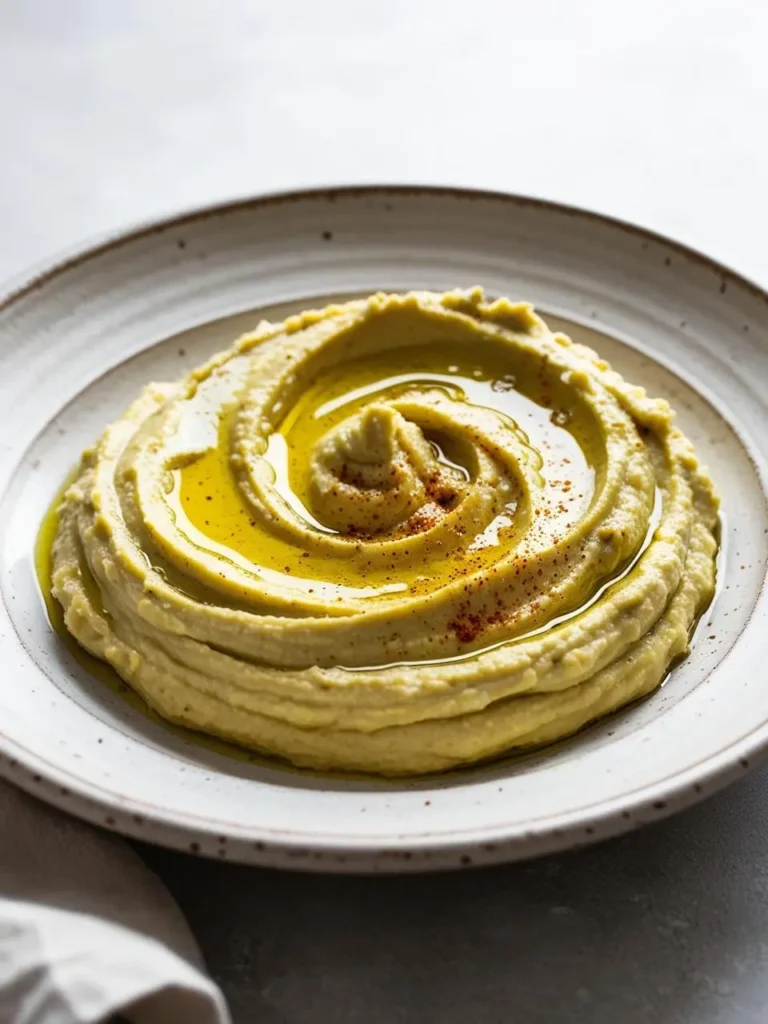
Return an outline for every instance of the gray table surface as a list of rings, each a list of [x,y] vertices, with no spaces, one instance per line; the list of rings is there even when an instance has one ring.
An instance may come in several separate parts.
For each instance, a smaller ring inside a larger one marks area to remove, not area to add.
[[[0,276],[14,275],[38,259],[89,236],[183,207],[263,190],[342,182],[417,181],[500,188],[563,200],[631,219],[700,247],[761,282],[768,283],[765,112],[768,107],[768,7],[749,0],[646,0],[641,4],[594,0],[524,3],[507,0],[279,0],[1,0],[0,13]],[[207,862],[143,846],[137,848],[176,895],[239,1022],[581,1022],[648,1021],[744,1024],[768,1019],[768,769],[676,818],[594,848],[526,864],[456,875],[370,879],[290,875]]]

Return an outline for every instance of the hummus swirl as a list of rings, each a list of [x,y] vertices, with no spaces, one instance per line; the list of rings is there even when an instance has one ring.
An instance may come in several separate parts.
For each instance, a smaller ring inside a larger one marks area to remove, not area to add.
[[[475,291],[375,296],[261,325],[178,383],[151,385],[85,456],[61,503],[52,555],[52,593],[63,607],[66,627],[87,651],[108,663],[164,718],[306,766],[394,774],[422,773],[470,763],[516,748],[550,742],[653,690],[687,648],[694,623],[713,595],[718,504],[713,487],[666,403],[627,383],[592,351],[550,331],[529,305],[487,299]]]

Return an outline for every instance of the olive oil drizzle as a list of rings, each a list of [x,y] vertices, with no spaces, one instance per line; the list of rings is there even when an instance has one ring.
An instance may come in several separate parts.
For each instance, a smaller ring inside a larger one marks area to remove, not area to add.
[[[296,402],[270,436],[264,458],[272,469],[274,491],[311,535],[339,536],[311,512],[311,480],[308,456],[321,437],[373,400],[397,403],[402,396],[440,387],[453,401],[491,410],[503,419],[540,462],[544,489],[550,490],[553,513],[567,520],[563,530],[574,526],[591,501],[602,464],[599,434],[587,416],[567,418],[555,400],[566,396],[565,384],[518,373],[512,387],[508,356],[491,346],[478,362],[470,361],[460,345],[432,343],[404,353],[396,351],[361,360],[321,376]],[[402,558],[393,568],[377,569],[367,556],[365,537],[339,557],[316,552],[309,542],[303,547],[257,516],[233,476],[230,461],[231,414],[224,410],[219,422],[217,443],[174,472],[174,489],[170,497],[179,530],[200,551],[210,550],[263,580],[309,595],[375,597],[405,593],[416,598],[444,586],[451,568],[439,554],[421,565]],[[490,566],[516,538],[514,511],[499,509],[503,516],[470,555],[476,572]],[[451,437],[437,439],[424,432],[438,452],[438,464],[455,470],[471,485],[471,470],[461,460],[461,450],[450,451]],[[567,478],[567,492],[557,490]],[[375,544],[387,537],[371,537]]]

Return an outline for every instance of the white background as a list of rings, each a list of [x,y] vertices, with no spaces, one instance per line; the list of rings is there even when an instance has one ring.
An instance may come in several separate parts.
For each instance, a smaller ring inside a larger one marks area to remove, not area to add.
[[[14,275],[38,259],[87,237],[191,205],[257,192],[307,185],[359,182],[445,183],[517,191],[591,207],[678,237],[768,286],[768,6],[760,0],[527,0],[0,0],[0,276]],[[638,834],[581,853],[466,876],[383,880],[297,878],[195,861],[180,855],[143,851],[180,899],[239,1020],[263,1022],[539,1022],[763,1022],[768,1014],[768,773],[763,771],[699,808]]]

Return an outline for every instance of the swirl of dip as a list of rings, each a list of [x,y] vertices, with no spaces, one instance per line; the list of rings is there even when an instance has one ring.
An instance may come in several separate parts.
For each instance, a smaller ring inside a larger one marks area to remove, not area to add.
[[[88,452],[61,503],[53,552],[52,593],[63,607],[66,627],[86,650],[107,662],[165,718],[310,767],[401,774],[439,770],[557,739],[654,689],[687,648],[693,624],[713,595],[718,502],[711,482],[665,403],[628,384],[592,351],[550,331],[529,305],[487,300],[477,288],[469,292],[380,295],[294,316],[279,324],[265,323],[174,385],[152,384]]]

